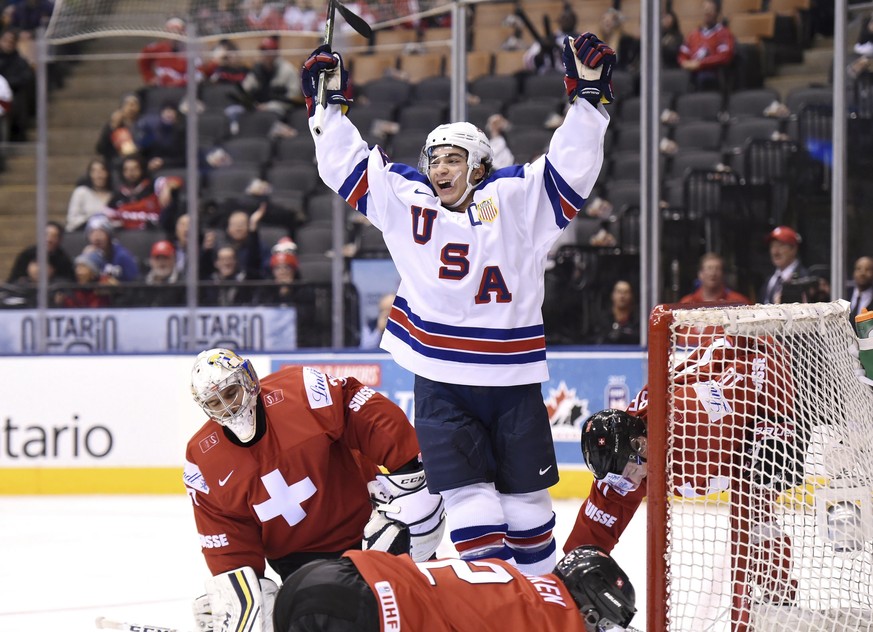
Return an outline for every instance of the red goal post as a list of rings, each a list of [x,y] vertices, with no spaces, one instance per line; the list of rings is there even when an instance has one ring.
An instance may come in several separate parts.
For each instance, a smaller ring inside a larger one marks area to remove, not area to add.
[[[873,390],[855,377],[862,369],[857,357],[857,341],[844,300],[830,303],[740,306],[661,305],[652,310],[649,323],[648,404],[648,546],[647,629],[653,631],[862,631],[873,632]]]

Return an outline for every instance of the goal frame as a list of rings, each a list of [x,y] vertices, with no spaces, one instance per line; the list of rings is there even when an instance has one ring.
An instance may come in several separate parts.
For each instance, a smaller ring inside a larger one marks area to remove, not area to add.
[[[647,516],[647,629],[660,632],[670,630],[675,600],[671,587],[671,576],[681,577],[671,571],[671,532],[676,518],[671,513],[675,493],[668,470],[671,461],[667,451],[671,441],[668,415],[671,409],[671,367],[675,366],[677,348],[672,333],[675,311],[741,307],[730,304],[674,304],[657,305],[651,312],[649,322],[647,427],[648,439]],[[749,607],[749,583],[753,574],[750,550],[753,546],[749,526],[753,519],[752,510],[736,498],[752,497],[753,483],[744,477],[733,477],[730,486],[724,490],[729,494],[726,515],[731,533],[730,546],[723,551],[730,564],[730,577],[725,576],[723,596],[725,607],[729,604],[730,628],[731,632],[746,632],[762,623]],[[842,309],[848,315],[848,304],[844,300],[817,306],[781,306],[787,313],[773,315],[789,323],[796,317],[800,320],[808,319],[811,313],[828,319],[831,327]],[[828,530],[822,519],[824,502],[842,499],[840,490],[828,488],[815,491],[815,526],[817,534]],[[859,511],[864,515],[864,540],[868,542],[865,555],[869,557],[869,542],[873,537],[873,511],[869,497],[866,503],[860,503]],[[799,622],[812,625],[801,630],[832,629],[816,623],[830,624],[832,619],[818,618],[815,610],[803,610]],[[847,320],[841,341],[851,344],[849,332],[854,332]],[[753,309],[780,311],[780,306],[746,306]],[[851,502],[859,499],[856,491],[846,491],[846,500]],[[859,401],[866,406],[870,403],[870,393],[865,391]],[[864,441],[869,437],[870,417],[866,417]],[[839,609],[831,612],[846,613],[850,619],[857,611]],[[733,322],[736,315],[727,314],[724,322]],[[864,578],[869,587],[869,571]],[[873,485],[863,489],[873,490]]]
[[[669,385],[670,327],[673,322],[673,309],[689,310],[715,307],[710,303],[676,303],[658,305],[651,312],[649,323],[648,388],[649,395],[647,436],[649,449],[647,463],[649,472],[666,472],[668,437],[666,423],[650,423],[654,420],[667,420],[668,398],[659,394],[667,394]],[[669,567],[666,554],[668,549],[667,532],[669,490],[666,476],[648,476],[647,481],[647,603],[647,630],[668,630],[669,595],[667,589],[667,578]],[[747,566],[749,543],[746,529],[738,528],[739,523],[748,523],[752,517],[747,509],[730,502],[729,519],[732,530],[739,536],[731,543],[731,620],[733,632],[746,632],[748,628],[748,609],[743,607],[744,592],[743,587],[749,573]],[[730,489],[732,493],[749,494],[750,483],[741,480],[738,485]],[[735,304],[727,303],[721,307],[729,307]]]

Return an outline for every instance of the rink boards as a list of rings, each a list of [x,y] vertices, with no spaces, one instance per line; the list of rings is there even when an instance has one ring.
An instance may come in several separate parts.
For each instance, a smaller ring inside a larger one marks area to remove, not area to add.
[[[206,419],[190,397],[189,378],[193,355],[38,356],[0,358],[0,425],[0,494],[184,494],[181,477],[186,441]],[[579,444],[579,426],[589,415],[605,407],[624,407],[642,386],[645,378],[645,353],[639,350],[599,351],[578,350],[549,353],[550,380],[542,385],[543,399],[549,414],[562,479],[552,490],[554,497],[578,497],[586,492],[591,479],[582,462]],[[409,417],[413,418],[413,375],[397,366],[386,353],[303,353],[249,356],[261,376],[287,365],[312,365],[331,375],[355,377],[395,401]]]

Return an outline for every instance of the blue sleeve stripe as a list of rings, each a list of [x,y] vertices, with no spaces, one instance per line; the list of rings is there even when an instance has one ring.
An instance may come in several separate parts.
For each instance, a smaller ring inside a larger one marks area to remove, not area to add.
[[[544,173],[544,186],[555,217],[556,225],[563,229],[574,218],[587,200],[580,195],[564,180],[546,157]]]
[[[368,191],[367,180],[367,171],[368,157],[366,157],[357,164],[338,190],[338,194],[340,195],[350,204],[366,215],[365,210],[366,204],[359,201],[365,199]],[[362,182],[365,185],[362,191],[361,187]]]

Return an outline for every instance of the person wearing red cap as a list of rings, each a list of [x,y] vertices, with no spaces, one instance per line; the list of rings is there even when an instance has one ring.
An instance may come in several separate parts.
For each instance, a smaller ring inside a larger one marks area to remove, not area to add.
[[[809,272],[802,264],[798,255],[798,249],[801,242],[801,236],[793,229],[787,226],[778,226],[769,233],[767,240],[769,247],[770,257],[775,269],[769,278],[760,288],[758,298],[759,303],[770,304],[777,304],[782,302],[782,290],[785,283],[796,279],[809,277]]]
[[[169,240],[160,240],[153,244],[150,251],[149,264],[149,271],[145,278],[145,282],[148,287],[144,288],[141,299],[138,304],[154,307],[183,305],[185,301],[185,289],[180,283],[179,273],[176,267],[176,249]]]
[[[261,288],[256,297],[255,304],[283,306],[293,305],[295,291],[294,282],[298,279],[299,272],[298,259],[294,251],[290,249],[278,249],[274,247],[270,260],[270,265],[273,283]]]
[[[274,112],[283,119],[293,106],[303,104],[303,98],[298,79],[298,72],[295,66],[281,57],[277,38],[267,37],[260,42],[259,49],[261,56],[240,85],[257,110]]]

